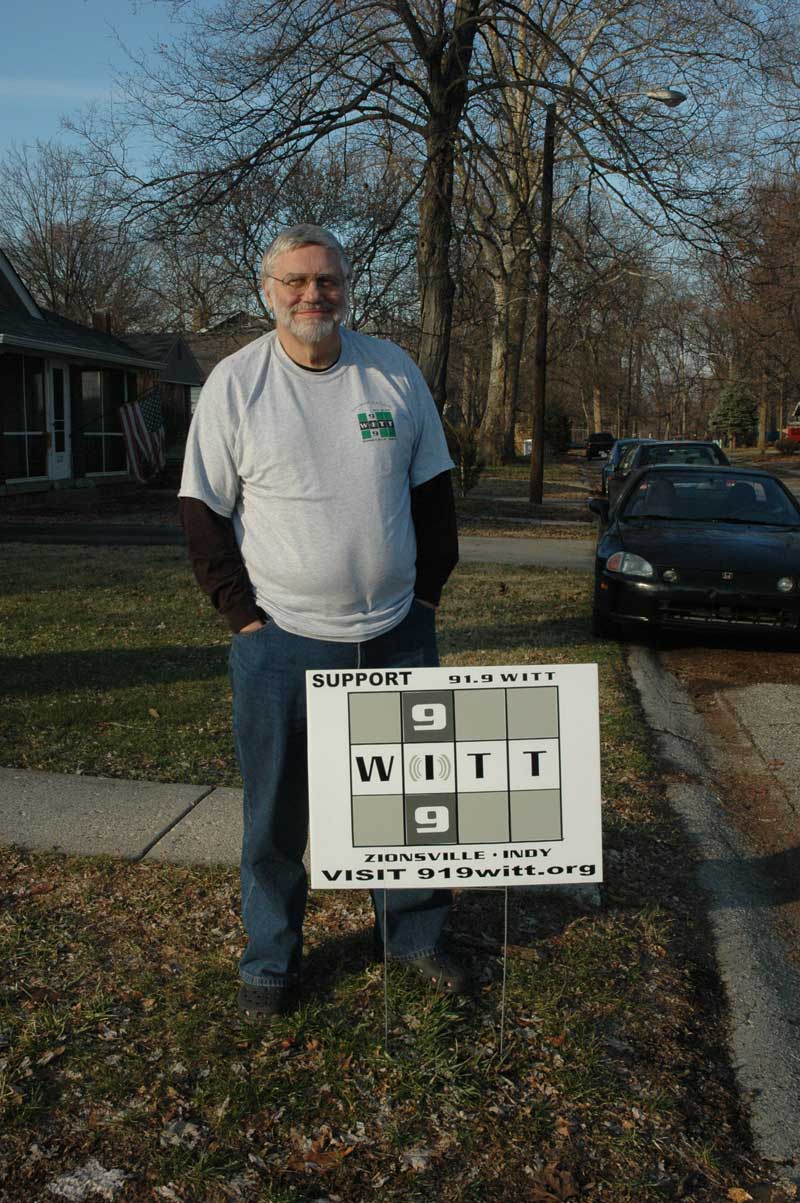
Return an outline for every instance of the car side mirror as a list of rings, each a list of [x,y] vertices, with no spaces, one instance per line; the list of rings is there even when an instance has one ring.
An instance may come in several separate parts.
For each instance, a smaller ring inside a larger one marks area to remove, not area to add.
[[[598,516],[604,525],[608,522],[610,504],[608,499],[604,497],[602,498],[593,497],[588,499],[588,508]]]

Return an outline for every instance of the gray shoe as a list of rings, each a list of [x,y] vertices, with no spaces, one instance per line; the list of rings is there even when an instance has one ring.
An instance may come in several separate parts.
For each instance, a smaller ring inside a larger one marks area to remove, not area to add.
[[[267,1022],[291,1012],[296,1007],[296,991],[287,986],[257,987],[242,983],[239,988],[237,1001],[239,1013],[247,1020],[254,1023]]]

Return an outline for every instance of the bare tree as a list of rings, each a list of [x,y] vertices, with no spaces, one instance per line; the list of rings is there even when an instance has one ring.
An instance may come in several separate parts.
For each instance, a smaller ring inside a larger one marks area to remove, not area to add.
[[[16,267],[39,304],[62,315],[83,322],[91,322],[94,311],[107,310],[116,329],[133,328],[149,321],[153,304],[145,288],[150,256],[140,239],[120,219],[120,215],[103,181],[92,177],[71,149],[52,143],[37,143],[35,149],[10,150],[0,167],[0,242],[9,250]]]
[[[83,132],[124,182],[132,206],[159,206],[188,221],[201,207],[220,203],[256,182],[284,193],[301,174],[303,163],[322,146],[345,163],[355,151],[412,172],[398,198],[416,208],[416,261],[420,301],[418,359],[439,406],[444,406],[454,301],[454,172],[458,156],[478,143],[482,149],[479,171],[506,173],[507,185],[488,184],[502,225],[512,232],[507,244],[525,266],[536,231],[532,216],[537,194],[536,109],[549,100],[557,103],[561,170],[596,181],[620,209],[631,208],[630,180],[636,179],[648,201],[638,207],[652,225],[666,212],[685,228],[695,222],[711,187],[727,177],[722,107],[731,97],[725,72],[735,60],[739,73],[747,68],[744,23],[732,25],[728,10],[759,12],[779,0],[726,0],[725,12],[714,0],[594,0],[576,5],[507,0],[230,0],[215,9],[193,2],[174,6],[187,20],[185,37],[148,58],[142,55],[127,82],[129,104],[126,117],[111,130],[88,122]],[[675,79],[703,101],[665,139],[663,116],[635,101],[644,83]],[[124,155],[113,155],[114,141],[141,129],[163,149],[149,172],[133,173]],[[519,330],[507,334],[504,374],[513,378],[519,358]],[[525,289],[512,304],[515,328],[519,328]]]
[[[303,0],[229,0],[213,13],[199,5],[182,43],[162,48],[155,68],[142,56],[127,83],[130,102],[129,119],[109,130],[88,122],[83,130],[94,149],[128,186],[128,198],[135,206],[156,204],[188,217],[201,205],[218,202],[261,174],[287,188],[304,159],[319,145],[333,146],[340,158],[358,144],[385,147],[417,162],[417,266],[420,306],[418,360],[440,406],[444,404],[454,289],[450,272],[451,222],[454,158],[469,85],[472,54],[479,24],[492,17],[495,5],[468,0],[445,4],[407,0],[324,0],[312,6]],[[165,150],[148,179],[132,174],[124,154],[113,154],[115,143],[143,125]]]
[[[553,0],[521,0],[514,11],[483,37],[489,72],[507,85],[475,97],[467,111],[472,124],[465,183],[470,195],[473,221],[495,296],[493,364],[482,430],[483,451],[491,460],[508,459],[514,454],[514,425],[519,403],[519,365],[527,332],[528,300],[535,288],[535,252],[541,241],[540,203],[546,105],[553,109],[556,174],[555,205],[556,229],[577,195],[590,191],[620,219],[634,216],[644,227],[678,238],[710,238],[713,207],[735,187],[737,159],[729,111],[732,101],[722,88],[731,63],[747,49],[741,23],[721,20],[717,5],[618,1],[567,7]],[[691,105],[677,119],[659,109],[657,83],[671,82],[676,71],[672,32],[677,23],[682,29],[681,86],[691,90]],[[712,125],[717,132],[713,147],[707,132]],[[529,37],[535,22],[539,36]]]

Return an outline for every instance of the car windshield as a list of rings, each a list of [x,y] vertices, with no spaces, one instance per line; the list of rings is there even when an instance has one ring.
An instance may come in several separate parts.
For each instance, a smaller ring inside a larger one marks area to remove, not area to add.
[[[800,527],[800,510],[787,495],[778,483],[766,477],[729,476],[723,473],[658,473],[646,473],[625,500],[620,515],[624,519],[651,519],[773,525],[788,527]]]
[[[684,444],[643,446],[641,450],[640,465],[679,463],[704,465],[727,464],[727,458],[722,451],[713,444],[693,444],[688,442]]]

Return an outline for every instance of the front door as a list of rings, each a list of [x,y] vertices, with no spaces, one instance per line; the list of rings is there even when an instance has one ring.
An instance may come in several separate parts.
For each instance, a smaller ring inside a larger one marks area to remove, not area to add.
[[[67,364],[50,361],[50,382],[48,406],[48,477],[56,480],[68,478],[71,473],[69,376]]]

